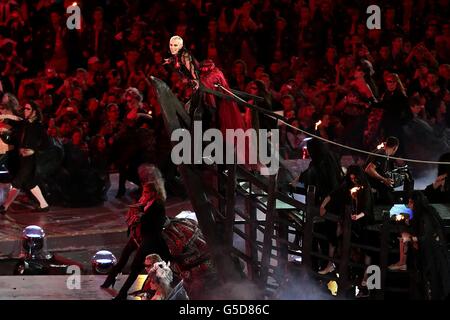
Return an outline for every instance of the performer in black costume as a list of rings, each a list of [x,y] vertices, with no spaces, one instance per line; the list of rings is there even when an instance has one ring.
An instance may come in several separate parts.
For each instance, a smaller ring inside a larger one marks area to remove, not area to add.
[[[145,181],[141,181],[141,183],[144,187],[140,198],[136,204],[131,205],[127,213],[126,220],[128,227],[128,231],[129,239],[120,256],[118,263],[110,271],[106,280],[101,286],[103,288],[107,288],[111,286],[114,286],[117,275],[121,272],[127,263],[132,253],[139,248],[141,241],[141,216],[145,207],[151,199],[151,191],[149,185]],[[155,166],[148,166],[149,170],[155,170]]]
[[[183,39],[179,36],[176,35],[170,38],[169,47],[172,57],[165,59],[164,65],[165,64],[169,65],[185,79],[193,89],[193,91],[190,99],[186,104],[185,108],[192,118],[192,123],[195,121],[203,121],[203,129],[209,126],[215,117],[214,110],[204,107],[204,96],[202,89],[204,85],[201,81],[200,68],[200,64],[189,52],[185,47]]]
[[[330,151],[327,145],[318,139],[314,138],[307,142],[307,147],[311,160],[307,170],[303,171],[297,180],[304,183],[306,190],[310,184],[316,186],[316,202],[319,203],[334,190],[338,188],[341,184],[344,176],[342,169],[336,155]]]
[[[328,146],[319,139],[313,138],[307,142],[307,146],[311,161],[307,169],[300,174],[298,178],[293,181],[292,184],[296,185],[298,181],[304,183],[304,189],[308,191],[308,186],[315,186],[315,201],[318,206],[324,199],[328,195],[339,187],[343,181],[344,174],[336,155],[329,150]],[[327,232],[327,230],[336,230],[336,223],[326,220],[321,223],[314,224],[315,231],[321,233]],[[328,245],[327,241],[315,239],[313,245],[316,248],[325,248],[324,254],[327,254],[326,249]],[[294,243],[299,243],[301,235],[297,232]],[[319,261],[314,261],[315,265]]]
[[[358,166],[353,165],[348,167],[345,179],[339,188],[333,191],[330,195],[325,198],[320,207],[320,215],[322,216],[328,212],[340,216],[340,220],[343,220],[343,216],[346,212],[346,207],[351,205],[352,235],[352,241],[366,244],[369,240],[365,231],[365,227],[373,221],[373,202],[371,189],[363,170]],[[338,236],[337,227],[335,223],[333,227],[330,226],[327,231],[327,237],[329,241],[329,256],[333,258],[337,246]],[[318,273],[326,274],[335,270],[334,264],[330,261],[326,267]],[[365,264],[369,265],[370,263],[368,255],[366,255]]]
[[[416,298],[422,299],[437,300],[445,299],[450,297],[450,265],[444,229],[442,220],[435,208],[429,205],[428,201],[423,193],[419,191],[414,191],[409,200],[408,207],[413,210],[413,215],[408,232],[404,232],[400,240],[400,261],[389,268],[392,270],[406,270],[406,262],[409,268],[413,264],[413,279],[416,283],[412,287],[418,290]],[[412,244],[413,250],[408,249],[408,244]]]
[[[199,87],[199,64],[196,60],[187,50],[184,46],[183,39],[179,36],[176,35],[170,38],[169,46],[172,57],[165,59],[164,64],[169,64],[178,72],[179,72],[190,81],[196,91]]]
[[[203,128],[213,126],[220,128],[225,136],[225,129],[246,129],[244,120],[235,102],[229,99],[221,99],[207,91],[221,91],[215,87],[218,84],[229,90],[229,86],[222,71],[216,67],[212,60],[206,60],[199,64],[195,58],[190,54],[184,46],[182,37],[174,36],[170,39],[169,45],[172,57],[165,60],[165,64],[169,64],[177,71],[187,78],[194,90],[189,105],[189,112],[194,122],[197,120],[203,122]]]
[[[168,221],[165,212],[165,203],[166,195],[164,187],[164,182],[161,174],[157,168],[153,167],[151,179],[144,184],[143,196],[146,198],[145,205],[142,209],[142,215],[139,220],[140,226],[140,235],[137,236],[138,248],[131,266],[130,274],[115,298],[117,300],[126,299],[128,291],[138,276],[144,265],[145,258],[148,254],[157,253],[164,261],[170,261],[170,254],[161,232],[163,228]],[[102,287],[106,288],[114,284],[115,277],[120,270],[114,269],[108,277]],[[122,253],[122,258],[127,259],[136,246],[131,244],[130,241],[135,241],[135,239],[131,239]],[[120,266],[125,265],[121,262]]]
[[[24,110],[24,120],[19,122],[21,129],[17,146],[19,154],[19,166],[18,171],[12,182],[12,187],[4,204],[0,208],[0,212],[5,213],[13,202],[21,190],[29,190],[38,201],[40,206],[34,211],[41,212],[45,212],[49,210],[49,206],[40,189],[36,177],[36,154],[43,146],[46,142],[46,133],[41,123],[42,117],[40,109],[33,101],[25,105]]]

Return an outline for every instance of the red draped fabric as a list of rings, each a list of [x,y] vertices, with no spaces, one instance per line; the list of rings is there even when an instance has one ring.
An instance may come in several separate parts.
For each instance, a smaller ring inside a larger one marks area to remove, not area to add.
[[[230,99],[220,98],[208,93],[204,93],[204,101],[208,107],[212,107],[217,109],[218,124],[219,128],[223,135],[224,141],[228,144],[233,144],[236,149],[235,141],[226,138],[226,129],[241,129],[245,131],[248,129],[236,102]],[[221,70],[214,66],[212,62],[207,61],[202,64],[200,76],[201,83],[207,88],[221,92],[221,89],[214,87],[217,83],[229,90],[229,86]],[[245,145],[245,154],[236,154],[241,163],[245,158],[245,163],[248,163],[249,147],[248,141]]]
[[[209,106],[217,108],[220,131],[225,135],[227,129],[241,129],[245,130],[247,129],[243,118],[236,102],[229,99],[218,98],[211,94],[206,93],[204,99],[205,103]],[[204,86],[212,90],[221,90],[214,86],[217,83],[228,89],[230,89],[228,84],[221,70],[216,67],[213,64],[202,68],[200,76],[201,81]]]

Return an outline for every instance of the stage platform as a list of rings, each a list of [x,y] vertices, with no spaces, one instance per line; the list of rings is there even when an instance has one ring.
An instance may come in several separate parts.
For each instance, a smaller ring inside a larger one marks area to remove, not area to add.
[[[80,289],[69,289],[67,284],[69,277],[64,275],[58,276],[0,276],[0,300],[111,300],[117,293],[126,279],[126,276],[119,276],[114,289],[101,289],[100,286],[104,281],[106,276],[100,275],[84,275],[80,276]],[[140,289],[146,277],[145,275],[140,275],[132,287],[128,292],[134,292]],[[139,300],[141,299],[129,295],[128,300]]]
[[[100,243],[108,239],[114,242],[126,242],[126,232],[127,228],[125,220],[125,215],[128,209],[128,205],[133,202],[131,198],[127,198],[122,200],[112,199],[100,206],[88,208],[70,208],[52,207],[50,212],[42,213],[31,212],[31,209],[24,206],[18,205],[5,216],[0,218],[0,255],[10,254],[21,238],[22,230],[29,225],[37,225],[44,229],[46,233],[48,248],[50,250],[60,250],[70,247],[80,247],[92,245],[95,243]],[[190,201],[172,198],[168,200],[166,208],[168,216],[174,216],[184,210],[192,210]]]
[[[16,257],[20,254],[20,242],[23,229],[30,225],[37,225],[43,228],[46,233],[47,251],[62,255],[69,259],[77,261],[85,266],[87,271],[90,267],[90,257],[99,250],[109,250],[118,258],[123,247],[127,240],[127,226],[125,220],[125,215],[130,204],[136,202],[130,195],[137,187],[130,183],[127,183],[128,194],[119,200],[115,198],[118,176],[112,173],[111,178],[113,186],[108,193],[108,201],[95,207],[83,208],[72,208],[52,206],[50,211],[42,213],[32,212],[32,206],[28,199],[21,194],[5,216],[0,216],[0,276],[10,275],[11,271],[4,259]],[[173,217],[185,210],[192,210],[191,202],[187,199],[169,197],[167,201],[166,210],[168,216]]]

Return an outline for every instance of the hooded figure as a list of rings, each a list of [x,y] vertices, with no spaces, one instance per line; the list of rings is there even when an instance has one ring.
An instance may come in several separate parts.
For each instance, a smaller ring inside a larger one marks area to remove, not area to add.
[[[408,205],[413,212],[413,217],[411,221],[411,237],[414,247],[418,250],[413,250],[415,259],[408,259],[408,265],[415,264],[415,279],[418,283],[414,287],[422,291],[418,293],[422,299],[438,300],[445,299],[450,297],[450,265],[447,247],[446,235],[443,229],[443,225],[442,220],[435,208],[429,205],[428,200],[422,192],[418,191],[413,191]]]
[[[314,185],[316,188],[316,200],[321,201],[334,190],[340,186],[344,175],[337,157],[331,152],[326,144],[317,139],[313,138],[307,142],[308,153],[309,153],[311,160],[310,164],[307,170],[301,173],[299,180],[305,184],[305,190],[310,185]]]

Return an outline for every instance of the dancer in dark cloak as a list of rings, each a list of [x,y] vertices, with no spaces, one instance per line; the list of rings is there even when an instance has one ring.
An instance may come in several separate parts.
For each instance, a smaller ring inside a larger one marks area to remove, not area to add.
[[[400,239],[400,258],[399,262],[388,267],[393,270],[400,270],[412,269],[412,278],[414,282],[412,288],[416,289],[415,298],[433,300],[440,300],[449,298],[450,290],[450,265],[446,239],[442,220],[435,208],[431,206],[423,193],[419,191],[414,191],[409,200],[408,207],[412,210],[413,214],[408,231],[403,233]]]

